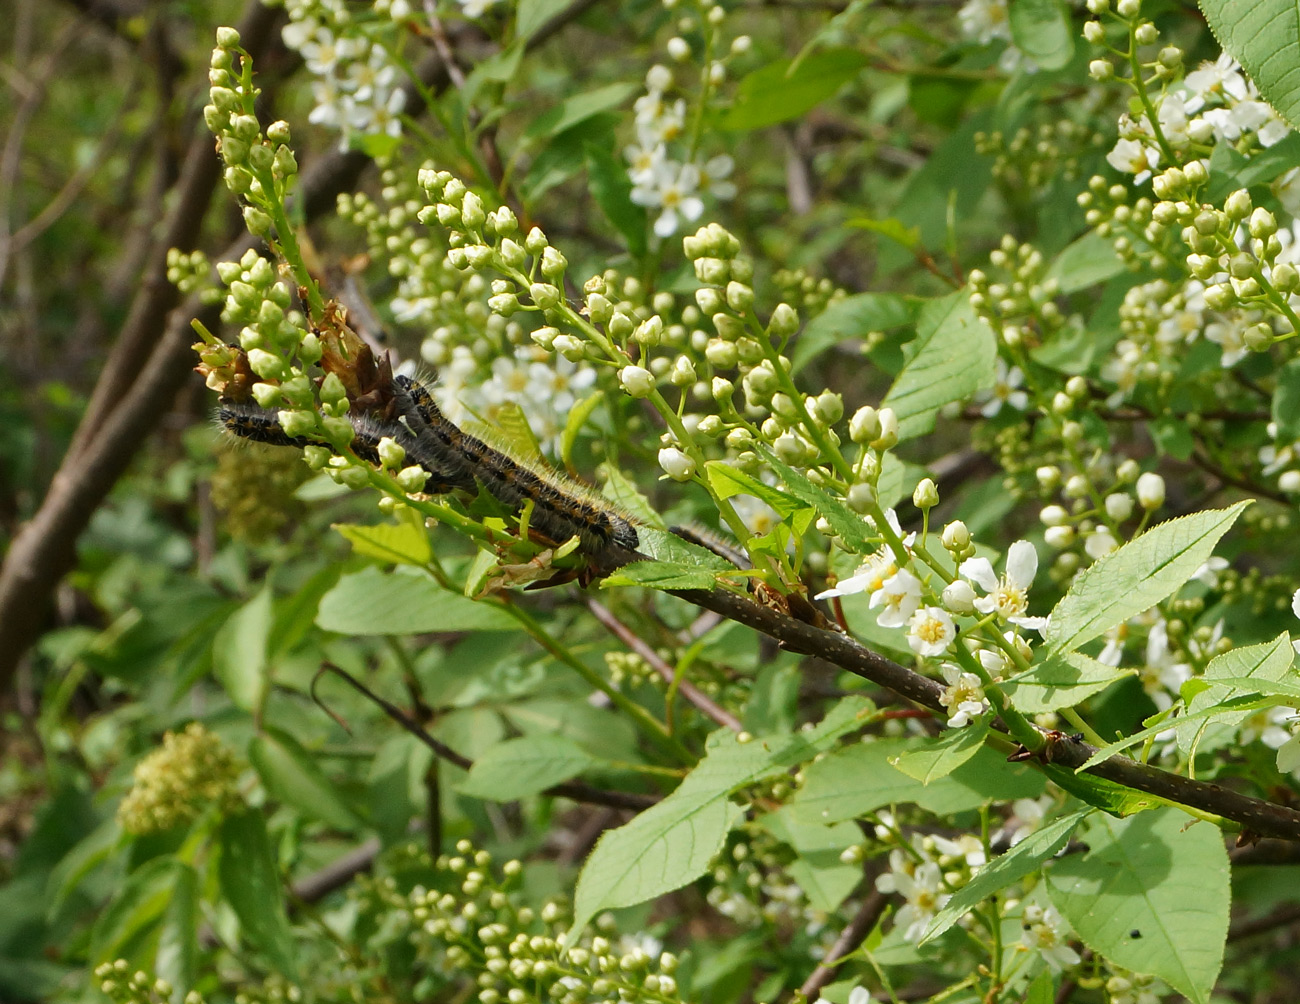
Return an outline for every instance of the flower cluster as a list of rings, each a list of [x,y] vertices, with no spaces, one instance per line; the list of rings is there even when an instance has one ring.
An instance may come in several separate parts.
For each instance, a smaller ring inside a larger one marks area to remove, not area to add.
[[[625,150],[634,203],[658,211],[653,232],[662,239],[677,233],[683,224],[697,220],[704,210],[703,193],[721,200],[733,198],[737,187],[728,180],[734,165],[729,155],[718,155],[705,159],[699,152],[704,111],[726,79],[728,61],[749,51],[750,41],[746,35],[733,38],[725,55],[718,55],[725,45],[721,28],[726,15],[722,6],[703,2],[697,14],[680,12],[674,26],[678,32],[665,43],[669,59],[682,65],[696,58],[702,66],[697,91],[688,110],[686,98],[680,97],[674,72],[663,64],[652,65],[645,78],[646,91],[634,104],[635,143]],[[677,12],[680,0],[665,0],[664,6]]]
[[[282,0],[290,21],[281,32],[286,45],[300,54],[308,71],[313,75],[312,91],[315,104],[308,121],[338,131],[345,150],[359,136],[399,138],[402,131],[401,116],[405,101],[401,71],[391,51],[397,42],[394,29],[412,16],[412,7],[408,0],[389,0],[368,19],[359,19],[342,0]]]
[[[117,817],[124,830],[135,835],[163,832],[192,822],[211,806],[221,813],[228,812],[240,803],[237,784],[240,771],[231,751],[222,740],[198,723],[190,723],[183,732],[166,734],[162,746],[145,756],[134,768],[132,789],[119,805]]]

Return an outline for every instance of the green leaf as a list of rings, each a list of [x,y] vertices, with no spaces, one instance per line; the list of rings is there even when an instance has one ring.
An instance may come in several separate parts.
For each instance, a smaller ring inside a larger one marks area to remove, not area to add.
[[[846,226],[875,233],[890,240],[909,251],[913,251],[921,244],[920,226],[907,226],[895,218],[878,219],[867,217],[856,217],[845,222]]]
[[[763,482],[732,465],[722,461],[708,461],[705,466],[706,477],[719,498],[727,499],[743,494],[752,496],[767,504],[784,519],[805,507],[789,494]]]
[[[985,720],[959,728],[949,728],[936,737],[926,739],[901,754],[891,762],[896,769],[926,785],[947,776],[972,757],[981,748],[983,741],[989,730],[989,722]]]
[[[1080,773],[1147,739],[1177,726],[1184,726],[1204,721],[1229,712],[1243,711],[1248,712],[1272,705],[1272,701],[1261,698],[1256,694],[1246,694],[1218,703],[1212,707],[1193,713],[1184,714],[1172,719],[1162,717],[1160,721],[1131,735],[1110,743],[1094,752],[1075,772]]]
[[[1271,405],[1271,413],[1278,430],[1275,439],[1279,442],[1293,442],[1300,439],[1300,359],[1292,359],[1277,371],[1276,382]]]
[[[736,567],[726,559],[706,548],[688,541],[673,533],[652,527],[637,527],[640,538],[640,552],[659,562],[706,569],[713,573],[734,572]]]
[[[262,815],[256,810],[228,815],[222,822],[218,834],[219,848],[218,875],[221,892],[238,917],[245,941],[263,953],[279,973],[291,979],[296,978],[297,970],[294,946],[284,905],[281,883]]]
[[[1069,63],[1074,51],[1074,36],[1067,13],[1057,0],[1012,0],[1009,9],[1009,18],[1013,41],[1044,70],[1060,70]]]
[[[1223,510],[1209,510],[1163,522],[1095,563],[1074,579],[1068,592],[1053,609],[1043,636],[1057,652],[1070,652],[1171,595],[1210,557],[1215,545],[1249,503],[1248,499]]]
[[[1114,251],[1113,241],[1104,238],[1094,230],[1090,230],[1062,250],[1053,262],[1047,274],[1047,278],[1057,280],[1061,294],[1070,294],[1112,278],[1125,270],[1125,264]]]
[[[968,762],[928,786],[898,770],[891,762],[919,741],[914,739],[884,739],[873,742],[850,745],[804,768],[805,782],[790,804],[798,818],[827,825],[857,818],[892,804],[914,803],[934,813],[948,813],[975,809],[989,801],[1038,796],[1046,788],[1043,778],[1027,766],[1010,763],[993,751],[981,746]]]
[[[427,565],[431,558],[432,553],[425,528],[410,521],[406,521],[396,524],[384,524],[372,526],[361,526],[350,524],[332,524],[332,528],[350,542],[354,552],[386,562],[422,566]]]
[[[835,344],[861,338],[874,331],[884,331],[913,323],[920,308],[925,301],[916,297],[893,293],[862,293],[835,300],[820,314],[807,323],[794,341],[791,353],[792,371],[796,373],[809,361]]]
[[[590,191],[597,204],[611,224],[623,238],[630,254],[638,258],[645,256],[647,245],[647,215],[645,207],[636,204],[631,200],[632,183],[625,164],[609,147],[587,142],[584,147]]]
[[[708,737],[705,756],[675,791],[622,827],[604,832],[584,866],[575,893],[575,921],[567,937],[571,942],[594,915],[603,910],[637,904],[681,887],[703,874],[722,845],[729,830],[744,814],[728,797],[739,788],[787,770],[815,756],[848,731],[866,724],[875,707],[863,698],[851,697],[841,700],[814,729],[740,743],[733,733],[718,731]]]
[[[1187,815],[1173,808],[1163,808],[1124,820],[1095,816],[1082,836],[1089,852],[1058,861],[1047,871],[1052,900],[1082,940],[1099,955],[1123,967],[1154,974],[1198,1004],[1208,1001],[1222,963],[1230,900],[1228,860],[1221,833],[1210,824],[1189,823]]]
[[[917,337],[908,347],[912,354],[882,403],[894,409],[899,421],[899,439],[908,439],[933,431],[936,414],[946,404],[964,400],[977,391],[993,385],[996,342],[992,329],[971,309],[968,294],[960,291],[927,303],[921,311],[917,324]]]
[[[526,41],[540,28],[567,8],[572,0],[519,0],[516,15],[515,33],[517,39]]]
[[[169,855],[155,858],[128,875],[112,900],[96,919],[91,937],[90,958],[95,964],[113,961],[124,954],[129,946],[144,932],[156,926],[166,910],[180,863]]]
[[[249,759],[271,796],[303,813],[336,829],[347,831],[356,829],[361,822],[317,765],[314,759],[293,737],[277,729],[268,728],[266,732],[253,738],[248,751]]]
[[[492,747],[475,761],[467,777],[456,786],[459,792],[472,797],[497,801],[510,801],[536,794],[554,785],[571,779],[599,762],[575,742],[563,735],[543,733],[507,740]]]
[[[315,623],[323,629],[351,635],[398,635],[428,632],[483,631],[503,631],[519,629],[513,618],[492,603],[474,601],[444,589],[429,575],[400,570],[387,575],[373,567],[343,577],[322,599]]]
[[[604,393],[598,390],[574,404],[568,415],[561,435],[560,460],[565,467],[570,467],[572,460],[572,452],[580,431],[603,399]]]
[[[1091,809],[1079,810],[1057,819],[1030,834],[1008,851],[990,861],[975,874],[970,882],[957,891],[934,917],[922,936],[920,944],[924,944],[945,932],[963,916],[990,896],[1038,870],[1043,863],[1053,858],[1066,843],[1077,825],[1091,813]]]
[[[198,975],[198,928],[200,919],[198,877],[193,867],[177,861],[169,900],[162,921],[154,969],[157,976],[169,982],[174,989],[174,999],[182,1000],[194,985]]]
[[[1267,102],[1293,127],[1300,123],[1300,21],[1297,17],[1294,0],[1199,0],[1199,4],[1213,33],[1224,49],[1241,63]]]
[[[631,586],[667,590],[690,589],[709,589],[717,584],[717,576],[715,572],[697,565],[674,562],[648,561],[637,561],[623,566],[602,580],[601,588],[627,587]]]
[[[265,695],[268,684],[267,647],[272,618],[271,591],[265,586],[256,596],[234,612],[214,637],[212,657],[214,673],[237,707],[250,712],[259,706]]]
[[[1039,714],[1065,707],[1073,707],[1117,681],[1135,673],[1133,669],[1119,669],[1077,652],[1064,653],[1048,653],[1044,661],[1009,679],[1002,686],[1015,708],[1024,714]]]
[[[728,130],[745,131],[765,127],[798,117],[837,93],[844,84],[856,78],[869,59],[859,51],[845,48],[827,50],[811,55],[795,64],[787,59],[767,64],[745,76],[737,86],[735,103],[721,118],[720,126]]]
[[[555,136],[607,110],[619,106],[637,90],[637,86],[624,82],[618,82],[567,98],[548,110],[533,121],[524,132],[523,139],[530,140]]]
[[[864,553],[874,548],[876,543],[866,522],[843,502],[833,497],[810,481],[807,477],[782,462],[764,444],[756,444],[756,448],[785,484],[789,494],[815,509],[830,523],[832,529],[851,551]]]
[[[605,476],[602,494],[613,503],[646,527],[666,531],[667,527],[663,518],[631,480],[610,462],[602,466]],[[645,550],[643,534],[643,545],[639,550],[653,557],[661,557]]]
[[[1289,673],[1295,656],[1288,632],[1282,632],[1271,642],[1238,648],[1215,657],[1206,667],[1201,679],[1211,684],[1191,698],[1187,707],[1189,714],[1217,708],[1231,699],[1262,692],[1256,685],[1269,681],[1280,681]],[[1178,745],[1181,751],[1191,755],[1200,743],[1211,721],[1228,726],[1237,726],[1249,716],[1249,711],[1223,712],[1195,726],[1183,720],[1177,726]],[[1237,681],[1232,684],[1224,683],[1228,678]]]

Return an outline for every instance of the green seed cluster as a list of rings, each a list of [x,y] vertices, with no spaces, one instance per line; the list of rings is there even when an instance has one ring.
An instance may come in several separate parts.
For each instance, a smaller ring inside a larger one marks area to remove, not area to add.
[[[163,832],[192,822],[210,806],[224,813],[237,807],[241,800],[237,785],[240,770],[232,752],[220,738],[195,721],[179,733],[167,732],[161,747],[146,755],[135,767],[133,787],[118,808],[118,819],[124,830],[135,835]]]

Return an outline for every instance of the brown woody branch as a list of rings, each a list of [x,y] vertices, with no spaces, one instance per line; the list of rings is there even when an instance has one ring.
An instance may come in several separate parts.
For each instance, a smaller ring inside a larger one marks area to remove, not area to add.
[[[942,685],[877,654],[846,635],[813,626],[734,593],[717,589],[673,591],[676,595],[696,605],[714,611],[777,639],[789,650],[815,656],[869,680],[931,710],[947,713],[941,702]],[[1231,820],[1251,835],[1300,841],[1300,811],[1233,791],[1216,784],[1187,778],[1120,756],[1115,756],[1087,770],[1088,774],[1197,810]],[[1051,763],[1068,768],[1080,768],[1097,749],[1089,744],[1063,736],[1052,744]]]

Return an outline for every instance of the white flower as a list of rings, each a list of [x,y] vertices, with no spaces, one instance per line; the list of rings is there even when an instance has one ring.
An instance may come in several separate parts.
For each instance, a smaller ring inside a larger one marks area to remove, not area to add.
[[[733,198],[737,191],[736,185],[728,180],[734,168],[734,161],[729,155],[718,155],[708,160],[700,169],[700,188],[715,198],[723,200]]]
[[[1164,711],[1172,706],[1174,695],[1178,694],[1181,687],[1192,675],[1192,667],[1187,663],[1175,661],[1170,649],[1165,620],[1160,620],[1153,625],[1148,634],[1144,666],[1139,669],[1139,679],[1145,691],[1159,710]]]
[[[1211,588],[1218,587],[1218,573],[1229,566],[1227,559],[1217,556],[1212,556],[1194,571],[1191,577]]]
[[[1027,948],[1038,951],[1052,971],[1058,972],[1065,968],[1076,965],[1081,961],[1079,954],[1067,944],[1068,928],[1058,911],[1050,905],[1045,908],[1032,904],[1027,904],[1024,911],[1025,930],[1020,941]]]
[[[974,603],[977,595],[968,581],[959,578],[946,586],[942,593],[942,599],[945,606],[954,613],[961,615],[973,612],[975,608]]]
[[[1112,552],[1118,547],[1118,543],[1112,533],[1107,529],[1102,528],[1089,535],[1084,544],[1084,549],[1088,556],[1096,560],[1101,558]]]
[[[685,126],[686,105],[684,99],[669,102],[660,91],[652,91],[638,98],[634,105],[634,121],[638,139],[642,146],[652,146],[671,141],[681,135]]]
[[[1149,510],[1155,509],[1163,505],[1165,498],[1165,482],[1162,476],[1153,472],[1145,472],[1137,479],[1136,488],[1138,500],[1142,507]]]
[[[881,584],[880,588],[872,594],[869,605],[873,609],[879,606],[885,607],[877,618],[877,624],[882,627],[902,627],[920,605],[921,581],[907,569],[900,569]]]
[[[1120,138],[1106,158],[1113,168],[1121,172],[1135,174],[1134,182],[1140,184],[1149,178],[1153,170],[1159,166],[1160,153],[1157,147],[1132,139]]]
[[[956,630],[951,617],[948,612],[938,607],[926,606],[915,611],[908,623],[908,643],[914,652],[923,656],[937,656],[943,654],[956,636]]]
[[[1184,83],[1194,96],[1193,100],[1188,102],[1188,109],[1193,111],[1202,107],[1207,97],[1245,99],[1249,96],[1247,84],[1235,59],[1227,53],[1222,53],[1214,63],[1203,62],[1199,68],[1186,76]]]
[[[1300,768],[1300,731],[1296,731],[1281,745],[1277,749],[1276,757],[1277,769],[1282,773],[1292,773]]]
[[[936,834],[931,837],[936,848],[943,856],[962,860],[973,872],[987,863],[985,847],[979,838],[972,834],[964,834],[953,841]],[[941,859],[940,864],[946,863]]]
[[[634,203],[649,207],[661,207],[662,211],[654,225],[655,233],[663,239],[677,232],[681,220],[694,221],[703,213],[704,203],[696,193],[700,179],[699,168],[692,164],[681,164],[665,159],[655,166],[650,176],[632,189],[631,198]]]
[[[487,10],[496,5],[500,0],[456,0],[460,5],[465,16],[471,18],[480,18]]]
[[[694,460],[684,452],[674,447],[667,447],[659,450],[658,457],[660,466],[671,479],[678,481],[687,481],[694,475],[696,468]]]
[[[950,714],[947,723],[949,727],[958,728],[963,727],[989,709],[989,704],[983,693],[980,679],[975,674],[963,671],[951,664],[944,664],[940,670],[948,684],[940,697],[941,702]]]
[[[881,548],[866,559],[853,576],[839,581],[837,585],[816,595],[815,599],[826,599],[851,595],[863,592],[874,593],[880,589],[885,581],[896,573],[898,569],[893,553],[887,548]]]
[[[1013,831],[1010,838],[1010,845],[1014,846],[1040,828],[1045,817],[1047,808],[1052,804],[1052,797],[1048,795],[1036,800],[1027,798],[1015,800],[1012,804],[1013,817],[1021,823]]]
[[[968,0],[958,12],[957,16],[962,35],[981,44],[987,44],[996,38],[1008,40],[1012,37],[1006,0]]]
[[[994,383],[991,391],[992,397],[981,409],[981,414],[988,418],[998,414],[1005,403],[1019,412],[1028,408],[1029,398],[1025,391],[1017,389],[1023,384],[1024,374],[1018,366],[1008,366],[1004,360],[997,358]]]
[[[918,941],[932,918],[951,896],[942,891],[942,876],[939,866],[930,860],[917,864],[900,850],[893,850],[890,855],[890,870],[877,878],[876,887],[880,892],[901,894],[907,901],[895,916],[895,926],[903,929],[903,940],[914,943]]]
[[[1020,540],[1012,544],[1007,553],[1006,571],[999,580],[987,558],[968,558],[959,568],[960,575],[984,589],[987,595],[975,600],[975,608],[982,613],[994,612],[1011,623],[1029,627],[1037,627],[1042,619],[1027,617],[1028,591],[1036,574],[1038,563],[1037,552],[1029,541]]]

